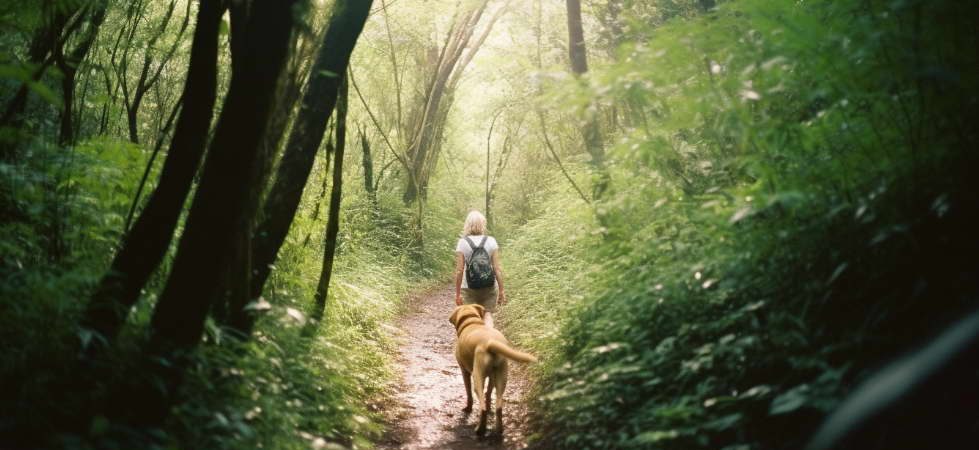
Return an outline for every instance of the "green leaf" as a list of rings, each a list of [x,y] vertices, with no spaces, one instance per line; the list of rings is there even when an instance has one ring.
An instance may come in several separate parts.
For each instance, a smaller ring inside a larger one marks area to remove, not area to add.
[[[30,82],[28,87],[42,98],[42,99],[55,106],[60,106],[62,102],[58,95],[47,86],[40,82]]]
[[[721,431],[729,429],[739,423],[743,416],[739,413],[727,415],[709,422],[703,425],[704,429],[715,431]]]
[[[664,431],[649,431],[640,434],[633,439],[633,442],[639,444],[652,444],[667,440],[673,440],[680,436],[680,433],[676,430],[668,430]]]
[[[794,411],[807,404],[811,388],[806,384],[802,384],[778,396],[772,401],[769,412],[772,415],[786,414]]]

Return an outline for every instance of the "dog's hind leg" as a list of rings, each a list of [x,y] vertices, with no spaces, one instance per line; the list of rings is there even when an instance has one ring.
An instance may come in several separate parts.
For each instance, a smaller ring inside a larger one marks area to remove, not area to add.
[[[485,409],[489,410],[491,406],[491,398],[494,387],[494,381],[492,376],[490,376],[487,382],[485,394]]]
[[[473,395],[471,373],[467,371],[463,368],[459,368],[461,369],[462,376],[464,383],[467,398],[466,405],[463,410],[463,413],[467,414],[472,411],[473,401]]]
[[[476,348],[472,376],[473,374],[473,385],[474,395],[480,403],[480,415],[479,424],[476,429],[477,436],[485,435],[487,418],[489,410],[489,404],[484,401],[483,392],[486,375],[486,371],[490,362],[490,355],[485,348]]]
[[[499,370],[493,380],[493,381],[496,386],[497,395],[496,402],[496,410],[495,417],[496,423],[495,432],[499,433],[502,437],[504,427],[503,422],[504,395],[507,382],[507,376],[508,370],[507,363],[504,359],[502,363],[502,370]]]

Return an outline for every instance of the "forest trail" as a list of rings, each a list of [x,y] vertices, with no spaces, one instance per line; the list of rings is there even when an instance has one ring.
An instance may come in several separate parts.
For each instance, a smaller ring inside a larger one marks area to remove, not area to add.
[[[475,406],[473,412],[467,415],[461,412],[465,402],[463,382],[453,352],[455,333],[448,319],[453,307],[454,292],[452,287],[445,287],[415,295],[409,298],[406,310],[397,324],[400,331],[397,361],[402,377],[400,384],[396,384],[384,409],[388,431],[378,444],[380,449],[520,449],[526,447],[527,425],[527,408],[523,398],[528,388],[526,369],[519,364],[510,364],[509,379],[505,396],[507,401],[504,418],[505,433],[502,440],[492,434],[493,415],[490,416],[490,433],[486,439],[478,439],[474,431],[478,415]]]

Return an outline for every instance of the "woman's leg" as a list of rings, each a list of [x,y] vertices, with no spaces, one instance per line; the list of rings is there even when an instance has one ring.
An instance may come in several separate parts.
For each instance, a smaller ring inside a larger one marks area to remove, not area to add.
[[[486,326],[492,328],[496,328],[493,324],[493,315],[496,311],[496,301],[500,294],[500,292],[496,289],[496,285],[494,283],[493,287],[486,288],[489,292],[486,293],[485,301],[483,305],[486,309],[486,313],[483,317],[483,322],[486,322]]]

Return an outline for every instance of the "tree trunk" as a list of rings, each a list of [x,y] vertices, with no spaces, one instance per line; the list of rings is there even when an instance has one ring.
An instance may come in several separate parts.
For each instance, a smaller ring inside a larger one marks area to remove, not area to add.
[[[74,141],[73,130],[73,110],[75,87],[75,76],[77,72],[74,67],[64,67],[61,69],[62,75],[61,85],[62,89],[62,109],[60,113],[58,143],[59,145],[64,146],[70,145]]]
[[[165,136],[169,131],[182,107],[183,102],[183,98],[181,97],[171,111],[157,139],[150,157],[147,162],[143,173],[132,201],[124,223],[123,234],[128,233],[134,216],[144,189],[148,180],[149,175],[154,165],[156,159],[164,143]]]
[[[73,112],[75,117],[73,121],[74,123],[72,133],[76,142],[80,139],[82,135],[88,109],[84,107],[89,96],[90,88],[92,81],[95,77],[93,69],[81,71],[84,81],[78,81],[82,84],[79,97]]]
[[[580,0],[566,0],[568,29],[569,35],[569,56],[572,72],[576,75],[580,75],[587,72],[588,68],[582,21]]]
[[[232,72],[241,72],[246,50],[245,50],[247,31],[251,14],[251,0],[239,0],[237,1],[228,1],[228,5],[230,24],[229,46],[231,55]]]
[[[335,137],[335,130],[328,127],[327,135],[328,135],[324,150],[325,161],[321,186],[319,193],[314,201],[314,208],[311,217],[311,223],[316,223],[319,219],[321,212],[322,204],[328,193],[330,177],[326,175],[330,174],[331,163],[331,159],[335,151],[335,146],[333,141]],[[302,248],[307,248],[311,242],[313,230],[309,230],[303,240]]]
[[[72,2],[56,8],[49,2],[45,2],[42,7],[44,11],[42,13],[43,23],[33,36],[28,49],[28,63],[31,67],[30,83],[41,80],[46,71],[55,60],[55,53],[61,51],[66,41],[81,24],[84,4]],[[19,128],[23,123],[24,115],[28,102],[30,91],[29,82],[21,83],[17,91],[8,103],[0,120],[0,127]],[[9,162],[17,160],[17,141],[0,142],[0,161]]]
[[[459,62],[467,46],[471,55],[478,50],[478,45],[469,46],[469,42],[487,6],[488,1],[483,1],[475,8],[454,21],[445,42],[432,62],[432,75],[427,83],[421,105],[417,111],[417,117],[413,122],[412,139],[407,152],[410,163],[406,169],[409,173],[406,188],[402,198],[405,204],[411,204],[420,196],[424,197],[428,181],[427,168],[432,167],[434,147],[442,138],[440,119],[447,112],[448,106],[442,98],[451,97],[450,80],[454,73],[460,73],[464,68]],[[469,57],[462,61],[469,62]],[[418,216],[419,225],[422,220]]]
[[[370,144],[364,131],[359,129],[359,135],[362,151],[362,165],[364,172],[364,187],[369,199],[372,203],[376,203],[376,195],[374,183],[374,166],[373,157],[371,151]]]
[[[61,48],[55,49],[55,60],[63,76],[62,80],[63,102],[60,121],[59,145],[69,145],[75,142],[73,119],[74,108],[75,78],[79,67],[89,52],[94,43],[105,17],[108,5],[107,1],[101,1],[91,6],[92,10],[89,14],[88,27],[79,44],[65,56]]]
[[[488,5],[487,1],[480,2],[477,7],[455,21],[442,48],[433,62],[433,74],[428,83],[422,103],[417,112],[418,117],[412,121],[414,135],[407,152],[410,164],[406,169],[409,173],[406,188],[402,198],[405,204],[413,203],[418,197],[425,198],[431,173],[437,162],[446,118],[451,107],[453,95],[464,71],[487,38],[497,21],[508,8],[510,0],[501,6],[489,20],[476,40],[472,42],[472,37]]]
[[[232,269],[249,267],[235,263],[235,257],[248,257],[249,237],[261,186],[258,182],[268,166],[268,156],[263,154],[262,138],[274,106],[278,83],[289,53],[294,20],[293,6],[299,0],[259,1],[250,20],[240,71],[232,71],[229,89],[208,152],[201,179],[191,206],[170,275],[152,315],[145,361],[154,373],[155,383],[141,383],[128,392],[126,388],[115,391],[114,402],[125,409],[114,412],[137,427],[159,427],[173,404],[191,353],[202,337],[206,315],[213,301],[234,289],[233,282],[239,281],[247,287],[247,273],[239,274],[245,279],[233,280],[227,276]]]
[[[336,105],[341,75],[345,74],[350,56],[370,11],[372,0],[338,0],[316,60],[311,69],[303,101],[290,133],[284,154],[277,170],[275,180],[264,205],[261,222],[257,228],[253,242],[254,271],[251,284],[250,295],[252,299],[260,296],[271,267],[292,223],[329,118]]]
[[[399,140],[403,143],[405,129],[402,110],[403,104],[402,100],[403,76],[400,76],[400,71],[397,58],[397,52],[390,26],[390,19],[385,0],[381,0],[381,8],[384,15],[385,27],[389,47],[388,49],[392,66],[392,73],[394,80],[394,85],[396,105],[396,129]]]
[[[405,170],[408,171],[408,176],[412,176],[408,169],[410,166],[407,156],[399,153],[391,142],[377,117],[372,111],[359,89],[353,75],[353,71],[348,69],[349,84],[353,87],[367,114],[374,126],[378,134],[390,152],[392,157],[388,162],[382,165],[380,170],[373,179],[373,187],[369,190],[376,193],[387,168],[395,162],[400,163]],[[372,168],[371,173],[373,173],[373,161],[371,165]],[[373,153],[370,158],[373,160]],[[382,151],[381,156],[385,155]]]
[[[80,12],[84,4],[74,2],[52,9],[50,2],[44,2],[42,16],[44,20],[41,26],[34,34],[29,45],[27,62],[32,66],[31,82],[39,81],[46,70],[53,61],[53,54],[64,42],[70,35],[73,28],[71,18]],[[21,115],[25,110],[30,89],[27,83],[22,83],[14,97],[10,100],[0,121],[0,126],[17,127],[21,120]]]
[[[230,86],[208,153],[200,183],[190,210],[169,278],[153,313],[151,349],[166,354],[175,351],[188,350],[196,346],[202,336],[205,318],[212,302],[234,288],[229,284],[233,281],[247,284],[248,280],[229,280],[226,275],[234,255],[248,255],[238,247],[250,244],[242,235],[250,234],[261,186],[254,185],[268,164],[268,155],[263,155],[262,139],[274,104],[277,85],[288,55],[294,17],[293,6],[297,0],[285,0],[273,2],[256,2],[249,21],[240,71],[232,73]]]
[[[348,88],[345,76],[340,85],[339,99],[337,105],[336,148],[334,158],[333,179],[325,238],[325,246],[320,277],[315,296],[315,308],[313,312],[313,318],[319,323],[324,316],[329,287],[336,251],[339,226],[339,216],[342,197],[342,181],[344,157]]]
[[[190,18],[190,9],[191,3],[187,1],[187,9],[174,42],[159,61],[154,70],[155,46],[158,40],[166,34],[178,1],[171,0],[167,10],[162,21],[148,41],[145,47],[142,66],[131,100],[128,99],[128,89],[124,90],[128,101],[125,107],[130,141],[139,144],[138,120],[140,108],[147,92],[155,85],[166,66],[173,57],[188,26]],[[119,81],[125,87],[128,80],[123,76]]]
[[[492,230],[494,225],[494,224],[490,219],[489,211],[491,210],[492,202],[495,196],[495,189],[502,176],[502,174],[506,167],[510,156],[512,153],[512,147],[510,144],[510,137],[508,134],[504,139],[502,146],[501,153],[497,161],[496,167],[493,173],[491,181],[487,188],[487,200],[486,205],[487,215],[487,227]]]
[[[138,111],[142,97],[141,95],[133,102],[132,106],[126,106],[127,123],[130,143],[139,144],[138,129]]]
[[[494,116],[490,124],[489,130],[487,135],[486,150],[485,177],[485,196],[484,213],[487,223],[487,227],[491,228],[492,221],[491,210],[490,170],[491,160],[491,140],[496,121],[505,110],[501,108]]]
[[[158,184],[115,257],[107,274],[103,277],[88,306],[82,320],[84,326],[93,330],[109,341],[113,340],[139,296],[139,292],[163,258],[170,244],[175,227],[203,155],[216,98],[217,61],[219,25],[225,8],[220,0],[201,0],[183,96],[184,102]]]
[[[580,0],[566,0],[569,38],[569,55],[572,73],[578,78],[588,71],[586,50],[581,15],[581,9]],[[595,115],[589,115],[585,120],[583,134],[585,147],[591,158],[590,162],[597,175],[597,179],[593,187],[593,198],[599,198],[608,186],[608,175],[605,167],[601,131]]]
[[[297,103],[302,93],[301,86],[298,73],[290,72],[284,78],[278,99],[276,104],[267,130],[263,139],[263,143],[266,152],[270,152],[274,155],[278,154],[283,136],[288,128],[291,119]]]

